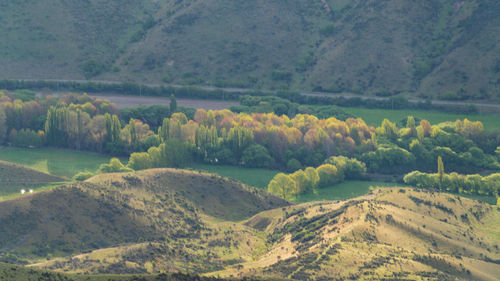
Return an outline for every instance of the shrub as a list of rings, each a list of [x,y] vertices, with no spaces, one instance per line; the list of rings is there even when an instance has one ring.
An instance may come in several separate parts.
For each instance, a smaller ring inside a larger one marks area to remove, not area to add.
[[[299,170],[302,166],[302,165],[297,159],[293,158],[287,162],[287,170],[291,172]]]
[[[78,181],[84,181],[94,176],[95,175],[91,172],[81,172],[77,174],[73,177],[73,180]]]

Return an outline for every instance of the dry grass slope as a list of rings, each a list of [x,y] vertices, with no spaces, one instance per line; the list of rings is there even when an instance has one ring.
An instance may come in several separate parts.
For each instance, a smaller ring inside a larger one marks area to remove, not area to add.
[[[244,221],[233,222],[204,215],[199,216],[204,225],[198,236],[132,244],[98,250],[86,254],[65,258],[60,258],[41,263],[36,266],[59,271],[101,273],[152,273],[160,271],[202,273],[212,276],[247,276],[293,280],[416,280],[496,280],[500,273],[500,241],[497,236],[500,225],[500,213],[495,207],[458,196],[404,188],[387,188],[377,190],[368,195],[345,201],[319,202],[288,206],[261,212]]]
[[[399,188],[377,190],[373,194],[355,199],[341,202],[327,202],[294,206],[291,210],[287,209],[269,219],[269,210],[250,219],[246,224],[263,229],[262,221],[267,220],[268,242],[272,243],[270,250],[257,261],[244,264],[241,274],[254,274],[283,277],[303,280],[309,278],[318,280],[334,275],[339,280],[496,280],[500,274],[500,242],[494,233],[500,225],[499,212],[496,208],[479,202],[452,195]]]
[[[40,184],[58,182],[65,181],[62,178],[44,173],[28,168],[24,166],[15,164],[10,162],[0,161],[0,185],[5,184]]]
[[[287,202],[263,192],[246,187],[240,183],[216,176],[194,172],[162,169],[134,173],[124,174],[109,174],[95,177],[86,182],[74,184],[6,201],[0,203],[0,250],[22,258],[35,259],[50,256],[66,256],[91,250],[142,242],[162,242],[171,240],[196,239],[207,229],[207,220],[236,220],[248,217],[260,211],[288,204]]]

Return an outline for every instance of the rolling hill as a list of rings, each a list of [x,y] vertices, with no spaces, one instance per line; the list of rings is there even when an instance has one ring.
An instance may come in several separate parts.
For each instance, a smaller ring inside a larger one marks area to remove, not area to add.
[[[287,202],[261,191],[247,187],[238,182],[213,175],[196,172],[165,169],[126,174],[105,174],[90,179],[86,182],[73,184],[13,199],[0,202],[0,251],[24,259],[36,259],[57,256],[67,256],[92,250],[136,243],[176,241],[201,239],[203,233],[215,231],[207,226],[207,221],[223,220],[229,222],[244,219],[263,210],[287,205]]]
[[[498,99],[500,95],[500,3],[494,0],[356,1],[339,0],[289,1],[172,0],[120,1],[93,0],[89,1],[59,0],[49,2],[38,0],[28,2],[8,0],[0,2],[0,17],[4,23],[0,28],[0,78],[63,79],[83,79],[114,80],[156,83],[164,81],[177,84],[193,84],[248,88],[343,91],[368,94],[392,95],[402,92],[453,99]]]
[[[165,273],[152,275],[83,275],[58,273],[44,270],[39,270],[10,264],[0,263],[0,280],[17,281],[37,280],[50,281],[189,281],[224,281],[229,279],[224,279],[212,277],[203,277],[195,275],[189,275],[180,273],[166,274]]]
[[[0,202],[0,225],[0,247],[3,259],[31,263],[33,267],[63,272],[101,274],[149,274],[161,272],[177,272],[227,277],[251,277],[292,280],[325,280],[334,276],[334,280],[496,280],[500,273],[500,213],[496,207],[454,195],[407,188],[384,188],[375,190],[364,196],[344,201],[317,202],[294,205],[232,180],[205,173],[168,169],[155,169],[135,173],[99,175],[84,182],[11,200]]]

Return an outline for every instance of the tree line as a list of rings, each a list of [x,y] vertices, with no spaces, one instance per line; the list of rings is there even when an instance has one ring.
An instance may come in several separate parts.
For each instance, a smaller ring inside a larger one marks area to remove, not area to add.
[[[486,176],[482,176],[478,174],[465,175],[454,172],[445,174],[444,163],[440,156],[438,159],[438,165],[437,173],[423,173],[419,171],[414,171],[409,173],[404,176],[404,181],[406,184],[422,188],[430,188],[458,193],[474,194],[483,195],[496,196],[496,197],[500,196],[500,173],[496,173]]]
[[[128,110],[128,116],[106,100],[92,98],[86,95],[68,95],[58,99],[52,97],[36,100],[22,100],[4,92],[0,97],[0,142],[21,146],[50,146],[93,151],[120,156],[130,156],[135,170],[150,167],[181,166],[191,160],[215,164],[239,165],[253,167],[276,168],[293,172],[304,167],[318,166],[328,157],[341,155],[355,158],[365,163],[369,172],[393,174],[406,173],[417,169],[428,173],[438,156],[442,157],[449,170],[458,172],[467,171],[500,170],[499,158],[500,154],[500,131],[485,131],[481,122],[472,122],[466,119],[432,125],[427,121],[408,117],[402,129],[387,119],[378,127],[369,126],[360,118],[348,118],[344,121],[333,117],[321,118],[308,114],[280,115],[273,113],[236,113],[229,110],[186,110],[175,107],[175,96],[170,108],[156,108],[150,107],[143,111]]]

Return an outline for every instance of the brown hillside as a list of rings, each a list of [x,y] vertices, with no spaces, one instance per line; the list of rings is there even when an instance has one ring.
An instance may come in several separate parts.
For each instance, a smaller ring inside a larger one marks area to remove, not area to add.
[[[237,223],[211,219],[206,217],[202,218],[206,227],[198,238],[179,239],[155,243],[144,243],[98,250],[91,253],[69,258],[52,260],[38,265],[49,269],[76,272],[129,272],[140,273],[166,271],[198,272],[216,276],[247,276],[293,280],[497,280],[500,275],[500,212],[494,207],[458,196],[404,188],[379,189],[368,195],[345,201],[309,203],[275,209],[262,212],[245,221]]]
[[[45,183],[60,182],[65,180],[61,178],[34,170],[24,166],[15,164],[10,162],[0,161],[0,186],[3,184],[36,184]]]
[[[207,174],[165,169],[159,169],[135,173],[121,174],[111,174],[94,177],[90,181],[71,185],[7,201],[0,202],[0,248],[2,252],[8,250],[21,257],[44,257],[49,254],[64,256],[89,250],[145,241],[163,241],[167,240],[199,237],[206,224],[202,217],[206,217],[205,213],[224,219],[242,219],[263,210],[285,205],[286,201],[246,187],[240,183]]]
[[[500,214],[494,207],[457,196],[416,190],[395,188],[378,190],[372,195],[343,202],[328,202],[296,206],[293,211],[285,211],[276,217],[282,218],[266,227],[273,246],[259,261],[245,265],[245,273],[258,274],[304,280],[309,278],[320,280],[322,276],[337,276],[337,280],[396,280],[391,278],[400,278],[404,280],[480,280],[497,280],[500,275],[500,240],[498,234],[500,223]],[[250,219],[247,224],[256,225],[268,212],[264,212]]]

